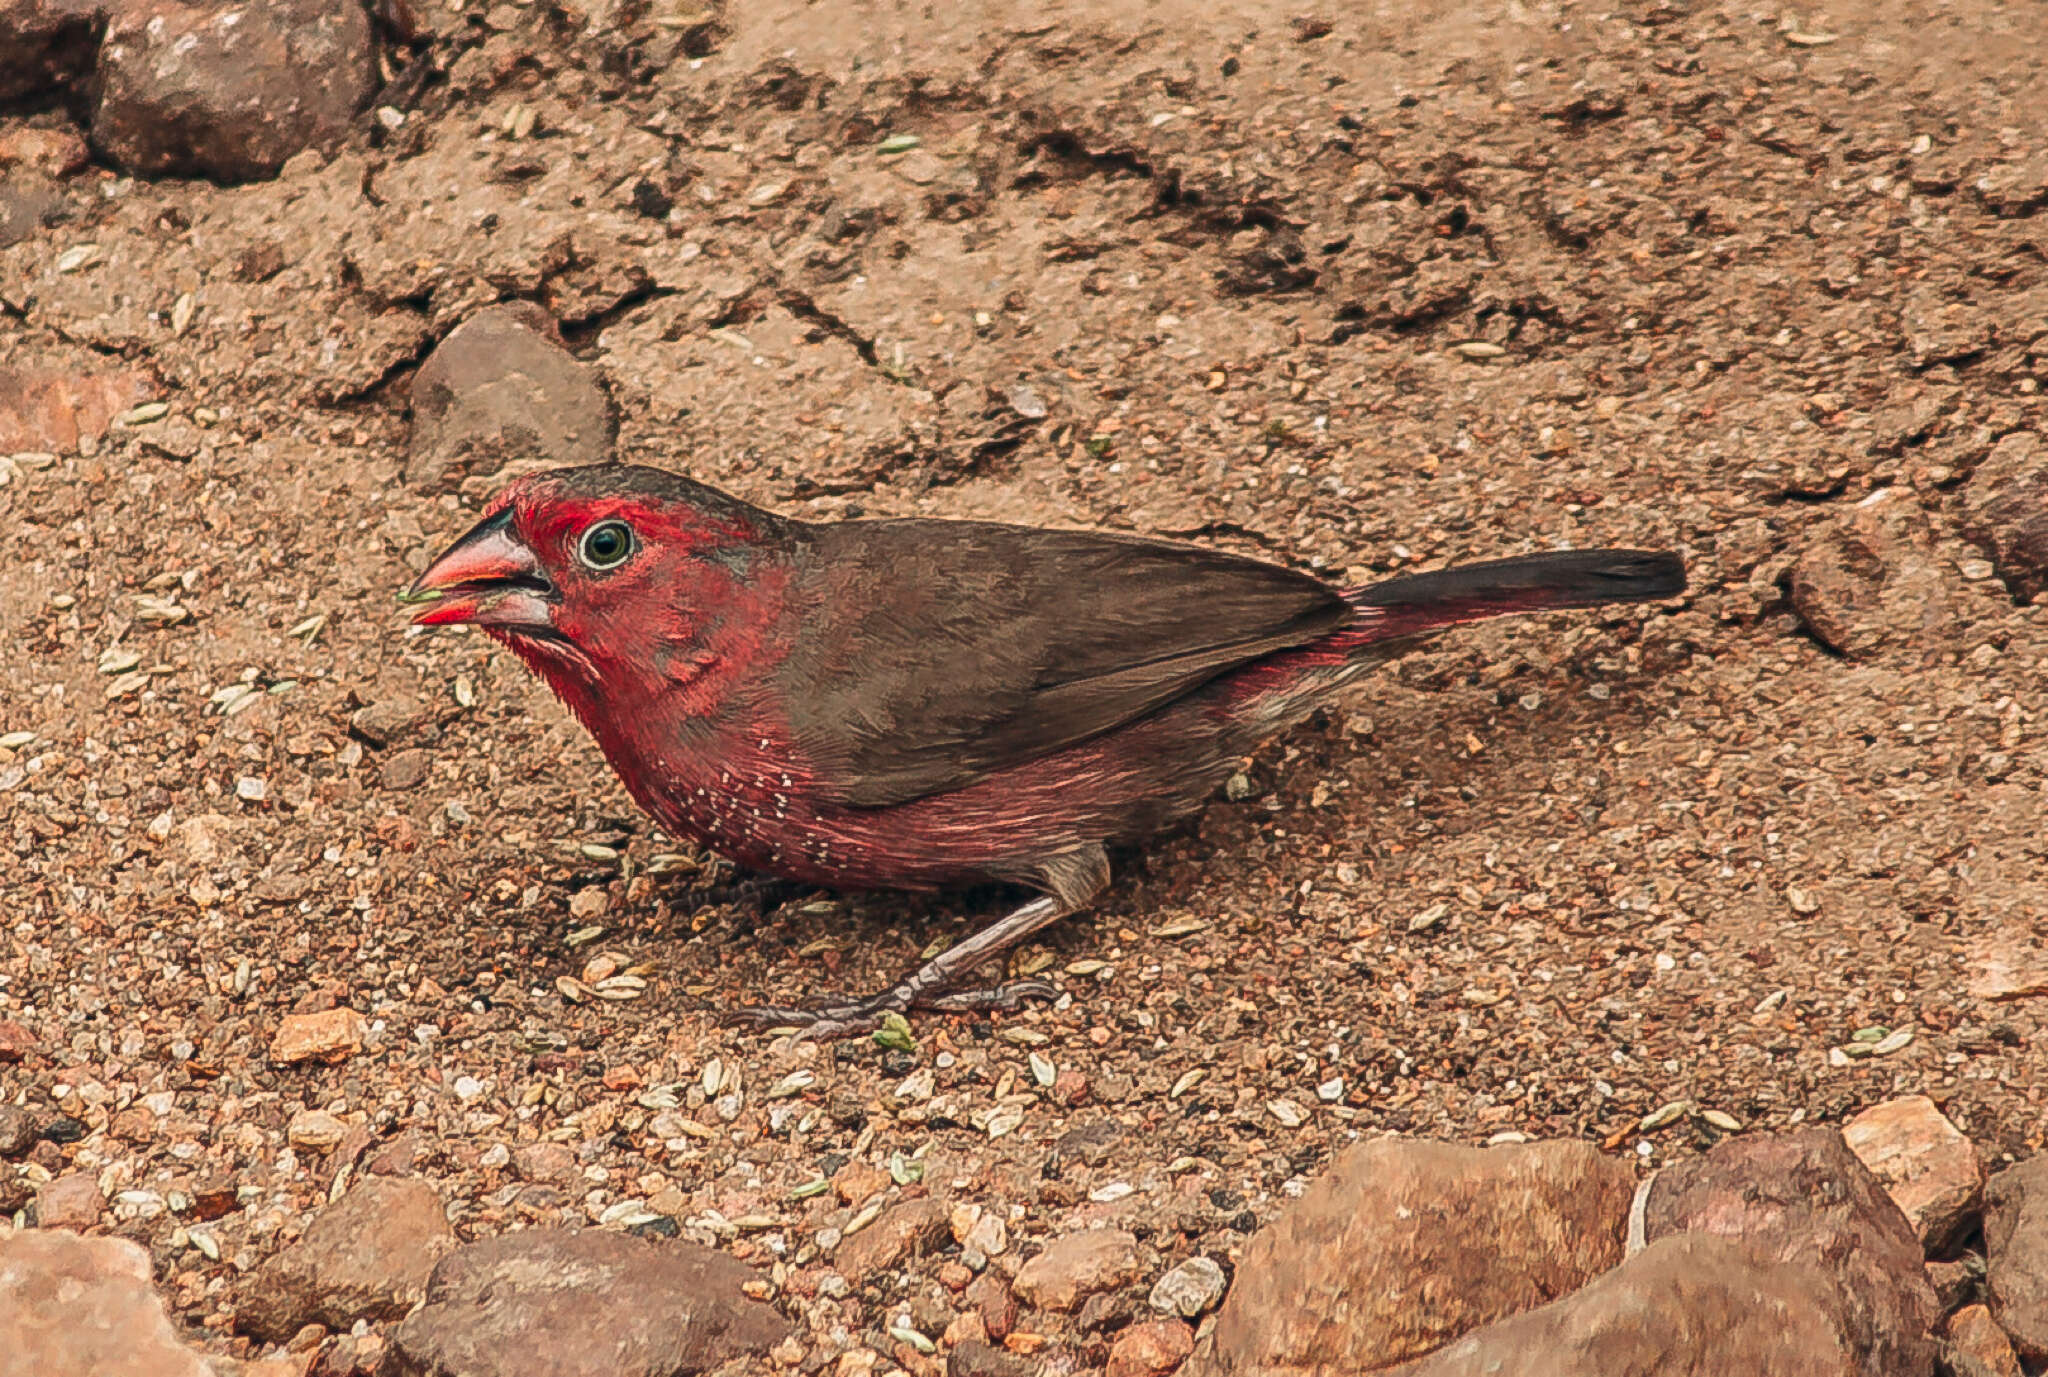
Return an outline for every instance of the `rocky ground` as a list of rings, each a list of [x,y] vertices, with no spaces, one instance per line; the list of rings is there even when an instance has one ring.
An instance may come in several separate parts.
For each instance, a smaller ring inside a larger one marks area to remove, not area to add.
[[[1308,1368],[1245,1346],[1257,1265],[1285,1266],[1286,1217],[1344,1195],[1346,1150],[1391,1131],[1463,1144],[1572,1139],[1608,1154],[1567,1168],[1604,1180],[1732,1158],[1863,1201],[1856,1255],[1899,1277],[1898,1216],[1813,1132],[1916,1094],[2005,1186],[1921,1249],[1956,1267],[1877,1317],[1838,1308],[1864,1285],[1736,1274],[1802,1256],[1694,1258],[1709,1210],[1645,1196],[1620,1244],[1606,1215],[1556,1228],[1591,1241],[1565,1270],[1505,1283],[1382,1348],[1362,1317],[1320,1331],[1346,1360],[1454,1364],[1467,1327],[1559,1321],[1547,1302],[1620,1305],[1667,1270],[1704,1268],[1788,1306],[1769,1329],[1912,1365],[1973,1334],[2048,1359],[2017,1290],[1980,1294],[1983,1249],[2019,1258],[2048,1216],[2018,1185],[2047,1133],[2048,505],[2040,382],[2048,373],[2048,169],[2035,15],[1981,0],[1792,13],[1720,4],[1001,5],[381,4],[0,0],[0,796],[10,852],[0,915],[0,1216],[132,1241],[17,1233],[0,1265],[88,1277],[179,1353],[287,1372],[512,1371],[445,1346],[488,1329],[511,1355],[573,1301],[538,1286],[482,1325],[495,1277],[581,1268],[640,1372],[763,1363],[812,1371],[1165,1371],[1181,1361]],[[480,636],[409,634],[390,597],[511,473],[610,454],[672,468],[810,517],[920,513],[1089,526],[1199,539],[1356,581],[1460,558],[1597,542],[1683,549],[1695,591],[1668,607],[1475,627],[1407,659],[1247,767],[1196,826],[1120,861],[1112,894],[1012,964],[1063,984],[1059,1005],[986,1020],[919,1018],[907,1046],[797,1044],[718,1028],[719,1007],[880,983],[1007,897],[807,896],[761,918],[700,902],[724,868],[655,832],[547,694]],[[647,1330],[648,1296],[703,1296],[705,1323]],[[1462,1199],[1452,1161],[1415,1198]],[[675,1238],[653,1261],[610,1234]]]

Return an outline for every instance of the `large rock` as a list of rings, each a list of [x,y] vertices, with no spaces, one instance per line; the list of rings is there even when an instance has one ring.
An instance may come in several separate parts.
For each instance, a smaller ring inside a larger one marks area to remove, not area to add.
[[[532,303],[514,302],[483,309],[450,333],[419,368],[411,386],[413,428],[406,481],[423,486],[453,486],[469,475],[488,476],[518,464],[569,465],[603,462],[609,452],[615,426],[608,398],[590,371],[561,346],[552,318]]]
[[[101,50],[91,131],[94,142],[124,170],[144,175],[195,175],[236,182],[272,176],[295,152],[340,141],[373,92],[376,74],[373,40],[365,7],[350,0],[269,0],[259,4],[181,4],[174,0],[144,0],[116,11]]]
[[[536,1230],[486,1239],[450,1254],[434,1269],[425,1304],[395,1329],[392,1358],[401,1377],[670,1377],[707,1371],[731,1360],[764,1353],[792,1332],[787,1320],[740,1289],[755,1274],[742,1263],[714,1250],[683,1242],[657,1243],[613,1232]]]
[[[1814,1129],[1791,1135],[1731,1137],[1702,1156],[1668,1166],[1653,1179],[1644,1208],[1644,1240],[1693,1231],[1742,1239],[1766,1259],[1812,1266],[1835,1282],[1836,1319],[1866,1377],[1923,1377],[1932,1371],[1935,1350],[1929,1332],[1938,1312],[1916,1233],[1881,1185],[1834,1130]]]
[[[82,1237],[63,1231],[27,1230],[0,1234],[0,1372],[37,1377],[210,1377],[209,1365],[182,1344],[152,1286],[149,1257],[142,1248],[124,1239]]]
[[[2020,598],[2032,598],[2048,588],[2048,447],[2037,432],[2027,431],[2005,436],[1971,475],[1962,515],[1962,534],[1985,550],[2011,591]]]
[[[1990,1311],[2022,1357],[2036,1363],[2048,1361],[2048,1156],[2039,1156],[1993,1175],[1986,1184],[1984,1223]]]
[[[91,71],[101,25],[102,0],[0,0],[0,104],[10,103],[79,80]]]
[[[1657,1242],[1567,1298],[1469,1334],[1427,1358],[1385,1373],[1382,1377],[1500,1377],[1504,1374],[1540,1374],[1545,1377],[1856,1377],[1856,1358],[1834,1324],[1830,1281],[1807,1267],[1763,1262],[1739,1244],[1703,1235],[1681,1235]]]
[[[398,1319],[422,1298],[435,1265],[457,1241],[439,1198],[429,1184],[415,1179],[369,1177],[316,1215],[300,1240],[262,1262],[248,1281],[237,1317],[240,1328],[272,1343],[287,1340],[306,1324],[318,1323],[332,1330],[346,1330],[358,1320]]]
[[[1283,1216],[1251,1240],[1215,1324],[1213,1370],[1276,1377],[1363,1372],[1416,1357],[1471,1329],[1565,1296],[1620,1261],[1635,1179],[1631,1168],[1580,1142],[1558,1142],[1485,1148],[1388,1138],[1350,1148]]]
[[[1846,1122],[1842,1131],[1846,1144],[1883,1185],[1916,1231],[1928,1256],[1944,1256],[1976,1226],[1985,1175],[1974,1146],[1925,1095],[1911,1095],[1879,1103]]]

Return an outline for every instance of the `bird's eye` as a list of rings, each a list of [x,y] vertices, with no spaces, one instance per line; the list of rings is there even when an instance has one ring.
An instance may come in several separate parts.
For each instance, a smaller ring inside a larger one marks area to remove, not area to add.
[[[608,570],[619,566],[633,553],[635,542],[631,528],[623,521],[609,520],[593,526],[584,535],[579,546],[579,556],[584,564],[594,570]]]

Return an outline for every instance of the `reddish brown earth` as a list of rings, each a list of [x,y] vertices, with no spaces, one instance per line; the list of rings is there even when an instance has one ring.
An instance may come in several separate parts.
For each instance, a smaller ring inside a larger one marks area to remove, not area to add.
[[[1977,466],[2048,421],[2048,154],[2035,20],[2024,6],[1903,4],[1787,17],[1737,4],[1074,4],[530,8],[421,5],[419,48],[446,76],[379,97],[407,110],[250,186],[128,179],[95,165],[39,187],[48,224],[0,251],[0,380],[0,434],[56,458],[0,461],[0,818],[8,842],[0,951],[0,1098],[87,1133],[0,1165],[0,1207],[18,1209],[48,1175],[96,1174],[115,1230],[148,1245],[175,1317],[227,1354],[248,1270],[295,1237],[340,1165],[423,1174],[468,1239],[532,1221],[659,1216],[761,1268],[814,1366],[851,1347],[930,1366],[891,1326],[937,1337],[974,1301],[952,1251],[917,1246],[835,1298],[815,1249],[870,1197],[803,1183],[902,1155],[877,1201],[928,1196],[1007,1217],[1000,1273],[1048,1237],[1102,1219],[1138,1233],[1144,1284],[1191,1253],[1225,1258],[1354,1135],[1590,1137],[1651,1162],[1695,1153],[1728,1130],[1686,1113],[1643,1133],[1643,1116],[1679,1100],[1751,1129],[1840,1120],[1892,1094],[1929,1094],[1998,1166],[2043,1144],[2047,1000],[1993,996],[2048,985],[2048,605],[1967,539]],[[720,1029],[709,1010],[876,984],[1004,899],[808,898],[757,922],[691,900],[716,871],[654,832],[548,695],[481,636],[407,634],[391,596],[476,509],[490,475],[407,485],[408,382],[429,348],[481,305],[536,300],[602,377],[619,414],[618,451],[807,517],[920,513],[1090,526],[1205,540],[1348,578],[1557,545],[1675,546],[1696,570],[1682,605],[1482,626],[1414,655],[1257,760],[1196,827],[1123,861],[1108,899],[1018,958],[1062,981],[1072,1002],[991,1021],[918,1019],[916,1051],[800,1046]],[[1066,1367],[1106,1362],[1120,1316],[1023,1316]],[[273,1061],[282,1020],[343,1006],[331,1051]],[[205,1188],[218,1262],[145,1195]],[[0,115],[0,150],[48,146],[56,107]],[[645,978],[617,1001],[561,985],[595,961]],[[287,1124],[309,1109],[361,1130],[287,1147]],[[1913,1032],[1886,1056],[1829,1057],[1870,1028]],[[549,1171],[512,1169],[538,1139],[561,1145]],[[141,397],[169,413],[94,434]]]

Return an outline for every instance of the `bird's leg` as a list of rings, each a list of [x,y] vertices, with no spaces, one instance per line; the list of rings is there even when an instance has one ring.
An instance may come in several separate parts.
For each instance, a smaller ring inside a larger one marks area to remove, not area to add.
[[[871,997],[808,1009],[768,1007],[743,1008],[726,1015],[726,1022],[766,1028],[794,1026],[807,1038],[823,1041],[873,1030],[886,1014],[921,1009],[950,1012],[1017,1009],[1025,998],[1056,998],[1058,991],[1046,982],[1024,981],[984,990],[957,990],[952,987],[974,969],[1057,920],[1082,908],[1107,886],[1109,875],[1108,859],[1101,844],[1091,843],[1036,859],[1029,869],[1015,873],[1041,889],[1042,895],[974,933],[916,969],[888,989]]]
[[[931,959],[886,990],[867,998],[806,1008],[765,1006],[736,1009],[725,1016],[725,1022],[765,1028],[792,1026],[800,1029],[804,1037],[822,1041],[872,1031],[887,1013],[905,1013],[915,1009],[954,1012],[1017,1009],[1026,998],[1056,998],[1059,991],[1043,981],[1019,981],[993,989],[957,990],[951,987],[979,965],[1072,911],[1051,895],[1032,900]]]

